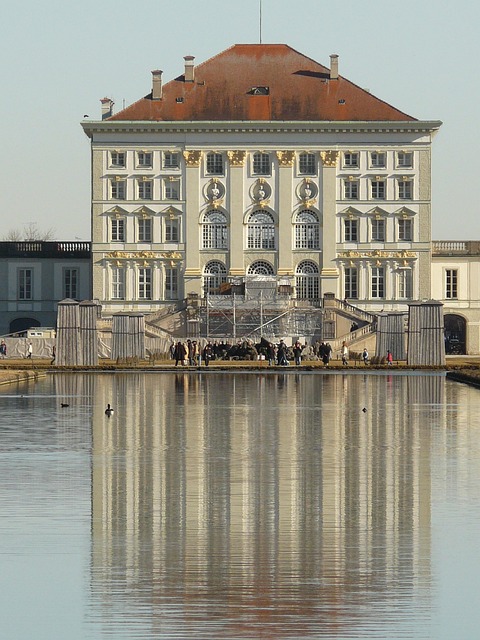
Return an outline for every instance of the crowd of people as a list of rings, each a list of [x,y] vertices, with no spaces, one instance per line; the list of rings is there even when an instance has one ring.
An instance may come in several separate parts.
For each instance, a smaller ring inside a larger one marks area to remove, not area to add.
[[[303,344],[298,340],[288,347],[282,338],[279,342],[272,342],[262,338],[260,342],[256,344],[248,340],[239,341],[234,344],[222,341],[204,341],[203,345],[198,341],[190,339],[173,343],[170,348],[170,358],[175,361],[175,366],[209,366],[211,361],[220,360],[266,360],[269,366],[288,366],[293,362],[295,366],[300,366],[302,361],[321,360],[327,368],[333,357],[340,358],[343,366],[348,367],[350,358],[363,361],[365,366],[370,365],[370,356],[366,347],[360,354],[354,353],[350,354],[347,342],[343,342],[338,353],[334,354],[330,342],[318,341],[311,345]],[[385,361],[390,367],[393,363],[392,352],[388,349]]]

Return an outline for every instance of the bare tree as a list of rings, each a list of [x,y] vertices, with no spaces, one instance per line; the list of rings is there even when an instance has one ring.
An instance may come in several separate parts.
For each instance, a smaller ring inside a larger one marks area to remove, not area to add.
[[[2,238],[5,241],[15,242],[26,241],[50,241],[54,240],[55,234],[55,230],[52,228],[42,231],[38,229],[37,223],[31,222],[24,226],[22,230],[15,228],[9,230]]]

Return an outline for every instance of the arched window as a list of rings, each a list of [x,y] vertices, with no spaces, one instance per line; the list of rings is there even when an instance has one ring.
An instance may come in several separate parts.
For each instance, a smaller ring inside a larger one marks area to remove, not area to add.
[[[318,217],[316,213],[307,209],[305,210],[301,210],[297,215],[295,222],[295,249],[319,249],[320,244],[319,223]]]
[[[319,292],[319,270],[317,265],[311,261],[303,261],[296,267],[296,297],[299,299],[317,299],[320,297]]]
[[[275,224],[273,216],[269,212],[261,210],[256,210],[249,216],[247,227],[247,249],[259,249],[270,250],[275,249]]]
[[[274,271],[273,266],[269,262],[260,260],[255,262],[254,262],[249,266],[248,271],[248,275],[274,275]]]
[[[223,212],[216,210],[211,210],[206,212],[203,218],[202,229],[202,249],[228,249],[228,230],[227,217]]]
[[[211,261],[205,265],[203,272],[203,287],[205,293],[218,293],[221,284],[227,281],[227,273],[225,265],[218,261]]]

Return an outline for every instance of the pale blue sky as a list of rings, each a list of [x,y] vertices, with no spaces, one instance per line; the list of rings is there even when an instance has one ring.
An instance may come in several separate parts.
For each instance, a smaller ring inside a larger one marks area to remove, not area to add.
[[[85,113],[93,119],[100,119],[100,97],[114,97],[117,110],[150,92],[152,69],[161,68],[166,82],[183,72],[183,55],[195,55],[197,64],[236,43],[259,42],[259,0],[224,1],[106,0],[25,0],[5,5],[0,33],[3,51],[0,76],[2,90],[0,174],[3,178],[0,193],[3,232],[35,222],[42,231],[53,227],[57,239],[90,239],[90,194],[89,143],[79,124]],[[480,93],[478,78],[480,3],[470,0],[447,2],[431,0],[322,2],[318,0],[263,0],[263,43],[286,43],[328,67],[330,53],[338,53],[340,74],[418,119],[444,121],[433,147],[433,238],[438,239],[480,239],[479,207],[473,187],[477,184],[476,151],[479,145],[478,108]]]

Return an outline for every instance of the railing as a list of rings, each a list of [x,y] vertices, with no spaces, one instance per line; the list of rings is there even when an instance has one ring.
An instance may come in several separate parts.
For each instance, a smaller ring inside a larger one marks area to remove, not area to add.
[[[335,298],[325,298],[324,307],[325,308],[335,309],[339,310],[344,311],[350,315],[361,319],[369,323],[372,323],[376,321],[376,315],[362,309],[344,300],[340,300]]]
[[[432,244],[432,249],[433,253],[442,253],[463,252],[467,252],[470,242],[466,241],[434,241]]]
[[[343,342],[346,342],[349,347],[356,342],[376,332],[376,323],[370,324],[350,332],[349,333],[329,341],[330,344],[334,352],[340,348]]]
[[[75,241],[71,242],[67,241],[63,242],[37,241],[22,241],[20,242],[0,242],[0,257],[35,257],[52,258],[61,257],[84,258],[90,258],[91,254],[91,242]]]

